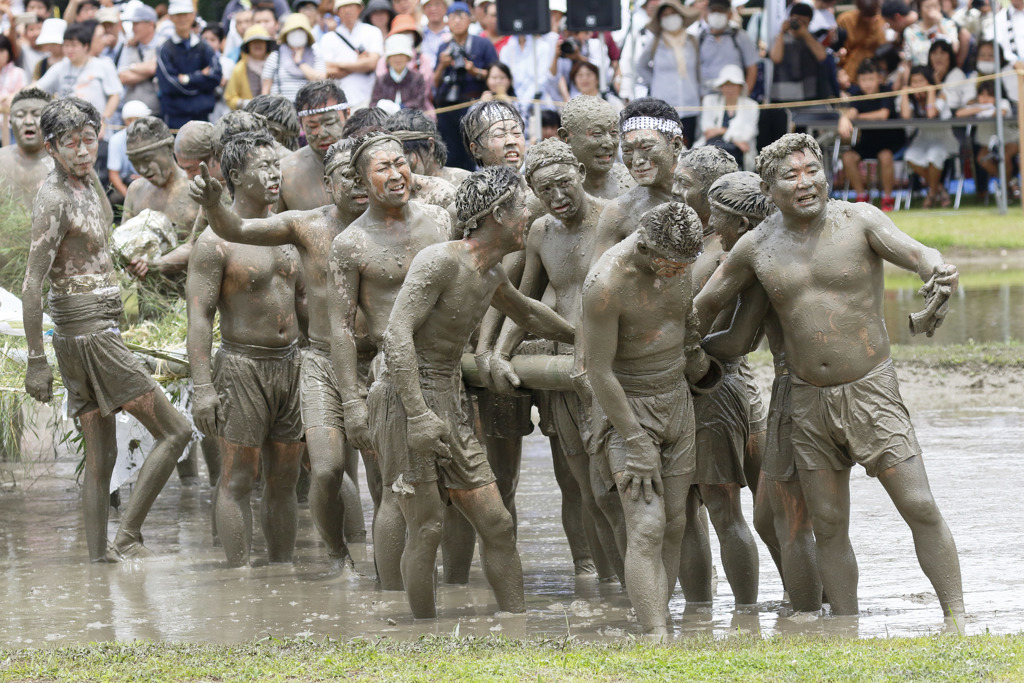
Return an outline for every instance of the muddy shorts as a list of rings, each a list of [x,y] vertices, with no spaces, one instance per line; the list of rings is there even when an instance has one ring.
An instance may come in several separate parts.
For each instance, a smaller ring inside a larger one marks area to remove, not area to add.
[[[305,430],[317,427],[324,427],[344,432],[343,400],[339,390],[328,343],[310,340],[310,346],[302,352],[300,380],[300,400],[302,424]],[[360,385],[367,386],[372,358],[361,355],[358,360],[357,372]]]
[[[745,355],[739,362],[738,372],[745,384],[749,406],[749,434],[756,434],[763,431],[767,428],[768,412],[766,408],[759,387]]]
[[[467,490],[478,488],[493,482],[495,478],[482,447],[473,434],[471,409],[462,381],[461,372],[447,373],[426,372],[420,371],[420,387],[427,407],[448,424],[451,437],[450,447],[451,460],[439,460],[433,452],[423,453],[409,452],[407,436],[407,414],[393,382],[386,371],[381,373],[371,387],[367,399],[371,438],[378,454],[383,486],[392,486],[400,476],[405,483],[416,484],[437,481],[443,488]]]
[[[230,443],[257,449],[267,440],[289,443],[302,441],[304,432],[301,416],[299,391],[301,358],[297,345],[293,344],[283,348],[269,348],[239,344],[223,341],[214,361],[213,382],[221,399],[222,423],[220,436]]]
[[[654,395],[638,396],[627,391],[627,401],[638,421],[661,451],[661,478],[694,474],[696,464],[696,450],[694,438],[694,411],[690,391],[685,379],[681,379],[677,386]],[[615,490],[614,474],[624,471],[627,454],[625,441],[600,409],[595,406],[594,429],[598,455],[604,454],[608,469],[600,468],[607,490]]]
[[[720,386],[714,392],[695,396],[693,401],[696,427],[696,471],[694,483],[714,485],[731,484],[746,485],[744,470],[745,449],[749,434],[749,407],[746,382],[735,368],[727,371]]]
[[[849,383],[819,388],[792,376],[791,398],[793,431],[792,439],[797,468],[801,470],[831,469],[836,470],[852,467],[855,462],[864,466],[869,476],[876,477],[883,471],[921,453],[909,415],[900,395],[897,377],[890,358],[861,378]]]
[[[107,417],[129,402],[157,388],[157,384],[138,358],[125,346],[118,328],[118,318],[121,311],[120,292],[114,287],[91,293],[49,296],[50,313],[55,323],[53,345],[68,404],[68,413],[72,418],[97,409],[103,417]]]
[[[776,377],[773,383],[768,417],[766,442],[761,469],[767,479],[786,482],[800,481],[793,452],[792,435],[791,376],[787,373]]]

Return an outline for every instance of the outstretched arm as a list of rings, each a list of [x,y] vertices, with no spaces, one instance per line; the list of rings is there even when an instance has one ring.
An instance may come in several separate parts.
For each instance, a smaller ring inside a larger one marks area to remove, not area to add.
[[[858,207],[860,222],[864,226],[870,247],[885,260],[904,269],[916,272],[925,283],[942,267],[944,275],[953,278],[948,284],[954,284],[958,279],[955,266],[945,264],[941,254],[938,250],[927,247],[898,229],[892,221],[881,211],[872,207]]]
[[[706,353],[721,359],[730,359],[739,357],[748,353],[760,336],[764,320],[770,305],[765,290],[759,284],[748,288],[742,293],[733,317],[728,328],[708,335],[703,341],[702,345]]]
[[[748,250],[745,244],[746,234],[731,251],[729,257],[720,264],[706,284],[694,299],[693,305],[698,321],[698,331],[701,336],[706,335],[718,314],[744,290],[757,282],[756,275],[750,264]]]
[[[300,215],[307,212],[287,211],[262,219],[242,219],[233,212],[221,200],[223,192],[223,184],[211,176],[205,162],[202,162],[200,175],[191,182],[189,192],[192,199],[204,208],[210,226],[216,234],[227,241],[262,246],[276,246],[296,243],[295,229],[299,222]]]
[[[29,394],[37,401],[48,402],[52,399],[52,374],[45,356],[42,334],[43,313],[42,306],[42,290],[44,282],[52,266],[66,229],[63,218],[63,212],[59,202],[43,200],[37,200],[33,208],[32,237],[22,292],[23,320],[28,351],[28,366],[25,385]]]
[[[188,319],[187,338],[187,348],[194,389],[192,409],[194,421],[201,432],[208,436],[215,436],[219,434],[218,414],[219,410],[219,397],[213,384],[211,354],[213,335],[213,324],[223,278],[224,244],[208,233],[197,242],[189,268],[186,283],[186,295]]]
[[[548,339],[571,344],[574,340],[574,327],[543,303],[527,297],[517,290],[506,277],[496,290],[492,299],[492,306],[503,312],[517,324],[528,331]]]
[[[329,281],[327,293],[332,339],[331,343],[332,359],[340,393],[343,401],[346,436],[357,449],[365,450],[371,447],[369,433],[367,408],[358,378],[357,364],[358,358],[355,333],[355,323],[360,283],[359,260],[359,246],[346,239],[343,233],[336,237],[332,243],[328,261]]]

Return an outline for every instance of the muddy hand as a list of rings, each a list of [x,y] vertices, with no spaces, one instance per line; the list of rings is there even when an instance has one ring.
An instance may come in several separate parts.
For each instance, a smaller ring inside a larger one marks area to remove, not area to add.
[[[440,459],[451,459],[451,454],[449,445],[451,436],[448,425],[429,409],[424,413],[407,419],[407,440],[409,451],[415,453],[433,453]]]
[[[53,398],[52,384],[53,380],[52,372],[45,356],[34,357],[30,356],[26,373],[25,386],[27,393],[38,402],[45,403],[51,402]]]
[[[957,289],[959,281],[959,275],[957,267],[951,264],[944,264],[935,267],[932,277],[936,286],[944,286],[949,287],[951,293]]]
[[[215,387],[211,384],[194,386],[194,395],[192,405],[193,420],[200,432],[207,436],[214,437],[219,435],[219,422],[220,400]]]
[[[372,443],[368,426],[368,412],[366,402],[361,399],[354,399],[343,403],[343,414],[346,437],[350,444],[361,451],[373,451]]]
[[[223,185],[216,179],[211,176],[208,168],[205,162],[201,162],[200,167],[200,176],[196,177],[191,183],[189,189],[189,194],[192,200],[204,207],[211,207],[217,205],[220,201],[221,196],[223,192]]]
[[[661,496],[663,492],[660,471],[660,454],[651,439],[646,433],[626,440],[626,460],[622,478],[627,490],[631,490],[632,500],[637,501],[642,489],[645,502],[649,504],[653,501],[655,495]]]
[[[480,377],[481,382],[486,389],[493,392],[497,392],[492,375],[493,352],[489,350],[475,354],[474,358]]]
[[[149,268],[148,260],[144,257],[140,257],[132,260],[127,267],[128,272],[137,279],[145,279],[147,275]]]
[[[511,394],[521,385],[521,381],[518,377],[509,359],[500,355],[496,354],[492,357],[491,368],[491,376],[496,392],[504,394]]]

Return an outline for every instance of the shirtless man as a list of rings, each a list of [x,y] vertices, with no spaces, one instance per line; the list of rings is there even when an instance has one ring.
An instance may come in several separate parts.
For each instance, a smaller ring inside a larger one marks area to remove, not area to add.
[[[436,123],[429,118],[421,110],[405,108],[390,116],[383,125],[402,140],[406,155],[413,173],[440,178],[447,181],[456,187],[471,173],[463,169],[446,166],[448,150],[437,129]]]
[[[757,166],[763,190],[780,210],[754,231],[743,236],[694,302],[705,330],[716,314],[750,286],[760,282],[780,320],[791,381],[792,437],[797,469],[814,530],[822,582],[835,614],[857,614],[857,563],[849,539],[849,473],[854,462],[862,464],[870,476],[877,477],[913,533],[920,565],[936,590],[944,615],[960,618],[964,612],[960,568],[954,541],[932,497],[916,436],[899,393],[883,316],[883,263],[887,261],[918,274],[935,296],[948,297],[959,281],[956,267],[944,263],[940,254],[903,234],[878,208],[829,200],[820,147],[812,137],[802,134],[789,134],[760,151]]]
[[[568,101],[562,113],[561,126],[558,130],[558,137],[568,143],[577,159],[583,164],[586,170],[584,189],[588,194],[605,199],[615,199],[636,186],[626,167],[616,161],[619,145],[619,122],[614,108],[606,100],[594,96],[580,95]]]
[[[275,141],[275,149],[280,158],[288,155],[297,148],[299,135],[301,131],[294,103],[282,95],[262,94],[254,97],[245,104],[244,111],[261,116]]]
[[[210,177],[204,166],[200,177],[192,181],[191,196],[206,210],[210,226],[217,235],[228,241],[259,246],[278,246],[291,244],[297,247],[302,266],[309,318],[309,348],[303,352],[300,388],[302,419],[311,466],[310,511],[331,558],[341,565],[352,563],[344,537],[344,506],[341,494],[346,463],[343,409],[330,359],[331,335],[327,296],[328,278],[328,254],[332,240],[366,209],[367,195],[348,173],[348,152],[335,145],[329,150],[327,174],[321,183],[329,187],[332,204],[311,210],[285,212],[263,218],[243,219],[221,204],[222,184]],[[364,455],[368,478],[372,478],[374,468],[371,455]],[[370,491],[380,486],[370,481]]]
[[[39,126],[41,111],[52,98],[49,94],[36,88],[25,88],[15,94],[10,105],[10,121],[16,144],[0,147],[0,191],[6,192],[25,209],[26,213],[30,212],[38,190],[54,167],[53,160],[44,148],[44,141]]]
[[[708,366],[694,328],[690,266],[702,249],[700,222],[693,210],[681,203],[666,203],[644,213],[635,232],[603,254],[591,269],[583,293],[583,337],[587,340],[582,357],[595,399],[594,434],[607,488],[618,491],[625,514],[627,545],[625,561],[625,585],[644,633],[659,639],[667,634],[668,602],[678,569],[681,540],[687,519],[686,502],[696,465],[693,412],[688,382],[703,378]]]
[[[177,412],[137,358],[124,346],[117,328],[122,304],[106,239],[113,213],[93,168],[98,150],[101,115],[92,105],[76,97],[49,102],[39,120],[47,152],[56,165],[39,191],[33,209],[32,242],[22,294],[26,337],[29,353],[25,390],[40,403],[52,401],[52,375],[43,346],[41,294],[45,278],[50,280],[49,311],[55,325],[53,346],[67,396],[69,415],[80,419],[86,451],[83,492],[87,547],[92,562],[117,561],[117,556],[142,557],[151,554],[142,544],[141,524],[192,436],[188,421]],[[155,438],[155,445],[142,467],[111,550],[107,544],[107,526],[110,480],[117,454],[114,412],[123,408],[138,419]]]
[[[722,359],[743,357],[765,337],[773,354],[775,371],[768,414],[766,441],[759,482],[754,504],[754,526],[768,547],[780,571],[793,609],[802,612],[815,612],[821,609],[822,594],[815,553],[813,534],[793,455],[791,428],[790,380],[778,317],[770,306],[764,289],[758,283],[743,292],[729,327],[708,335],[701,344],[707,353]],[[711,210],[709,226],[720,238],[723,249],[728,253],[742,236],[757,227],[776,208],[760,189],[760,177],[753,173],[737,172],[723,176],[713,184],[708,194]]]
[[[189,180],[185,172],[176,164],[173,152],[174,137],[162,120],[152,116],[140,118],[131,124],[127,131],[127,152],[130,161],[141,177],[132,182],[126,195],[122,223],[146,209],[157,211],[167,216],[174,226],[180,242],[188,240],[199,211],[188,195]]]
[[[343,137],[342,131],[349,107],[344,93],[333,79],[307,82],[296,94],[295,102],[300,125],[305,133],[307,145],[281,160],[282,186],[279,206],[281,210],[311,210],[329,205],[333,202],[324,182],[325,156],[329,147]]]
[[[620,114],[619,126],[623,162],[638,185],[610,202],[602,214],[597,231],[597,241],[593,257],[595,261],[612,246],[622,241],[636,230],[640,216],[653,207],[672,200],[674,173],[678,157],[683,148],[682,132],[679,117],[674,108],[657,98],[640,98],[627,105]]]
[[[381,455],[383,475],[398,495],[408,529],[402,561],[402,579],[415,618],[435,618],[434,568],[441,535],[442,493],[468,518],[480,537],[482,564],[501,611],[525,612],[522,572],[511,516],[502,501],[486,458],[474,435],[466,409],[461,368],[462,352],[490,304],[496,306],[529,331],[564,342],[573,340],[573,328],[547,307],[520,294],[509,281],[499,263],[504,255],[522,249],[528,213],[521,178],[510,168],[496,167],[474,174],[459,187],[457,213],[464,238],[426,247],[414,259],[395,303],[384,336],[385,361],[368,397],[375,443]]]
[[[371,356],[380,346],[393,305],[413,257],[426,246],[446,241],[452,237],[449,213],[434,206],[409,201],[410,171],[400,141],[384,131],[347,141],[353,149],[348,171],[367,191],[368,209],[333,240],[329,261],[331,284],[328,289],[334,371],[344,410],[345,433],[351,444],[365,453],[373,453],[366,403],[368,367],[366,345],[372,349]],[[379,506],[374,525],[374,557],[382,588],[389,590],[402,590],[400,565],[405,526],[395,493],[389,487],[394,482],[384,479],[382,489],[374,491]],[[357,312],[365,323],[364,340],[357,339]]]
[[[295,488],[303,449],[299,394],[300,357],[298,347],[300,329],[298,309],[303,308],[299,260],[294,246],[258,247],[227,242],[208,229],[198,238],[190,264],[186,292],[189,316],[188,349],[195,391],[192,408],[196,424],[205,435],[219,435],[222,469],[214,511],[218,533],[231,567],[249,564],[252,540],[251,489],[258,471],[264,480],[260,519],[271,562],[291,562],[297,531],[297,506]],[[272,137],[266,133],[235,137],[226,147],[221,158],[226,187],[235,196],[231,210],[242,218],[265,218],[278,199],[280,175]],[[219,311],[222,342],[215,361],[211,363],[214,314]]]
[[[519,290],[527,296],[541,301],[550,284],[555,294],[554,309],[571,324],[578,326],[582,301],[581,292],[590,264],[597,222],[606,203],[583,190],[586,172],[567,144],[555,138],[536,144],[527,154],[526,177],[536,195],[548,210],[548,215],[537,220],[531,228],[527,240],[525,268]],[[587,432],[589,397],[585,403],[575,392],[547,392],[548,408],[556,437],[552,442],[552,453],[557,477],[560,468],[567,465],[577,485],[569,490],[559,482],[563,497],[563,525],[566,525],[565,499],[575,495],[587,512],[583,522],[590,548],[578,549],[573,546],[574,537],[567,531],[574,562],[579,570],[581,558],[592,559],[600,579],[612,579],[625,575],[615,533],[620,533],[624,545],[624,524],[621,507],[604,488],[599,476],[591,471],[596,459],[590,458],[580,431]],[[526,334],[507,318],[495,347],[497,358],[491,363],[492,381],[499,390],[509,391],[520,383],[509,363],[510,356]],[[557,352],[573,354],[572,345],[560,345]]]

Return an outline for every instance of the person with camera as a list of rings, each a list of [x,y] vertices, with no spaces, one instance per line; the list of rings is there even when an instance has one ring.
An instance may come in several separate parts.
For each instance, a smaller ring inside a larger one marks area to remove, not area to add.
[[[579,93],[572,90],[570,73],[578,62],[597,62],[597,56],[591,54],[591,31],[577,31],[571,32],[556,40],[551,61],[546,93],[553,101],[566,102]]]
[[[471,171],[475,170],[475,163],[463,146],[459,124],[467,108],[444,111],[445,108],[479,99],[485,90],[485,81],[489,67],[499,60],[491,42],[485,38],[470,35],[471,11],[465,2],[458,1],[451,4],[447,13],[451,40],[442,44],[437,53],[437,65],[434,72],[434,105],[440,110],[437,115],[438,129],[449,151],[448,165]]]

